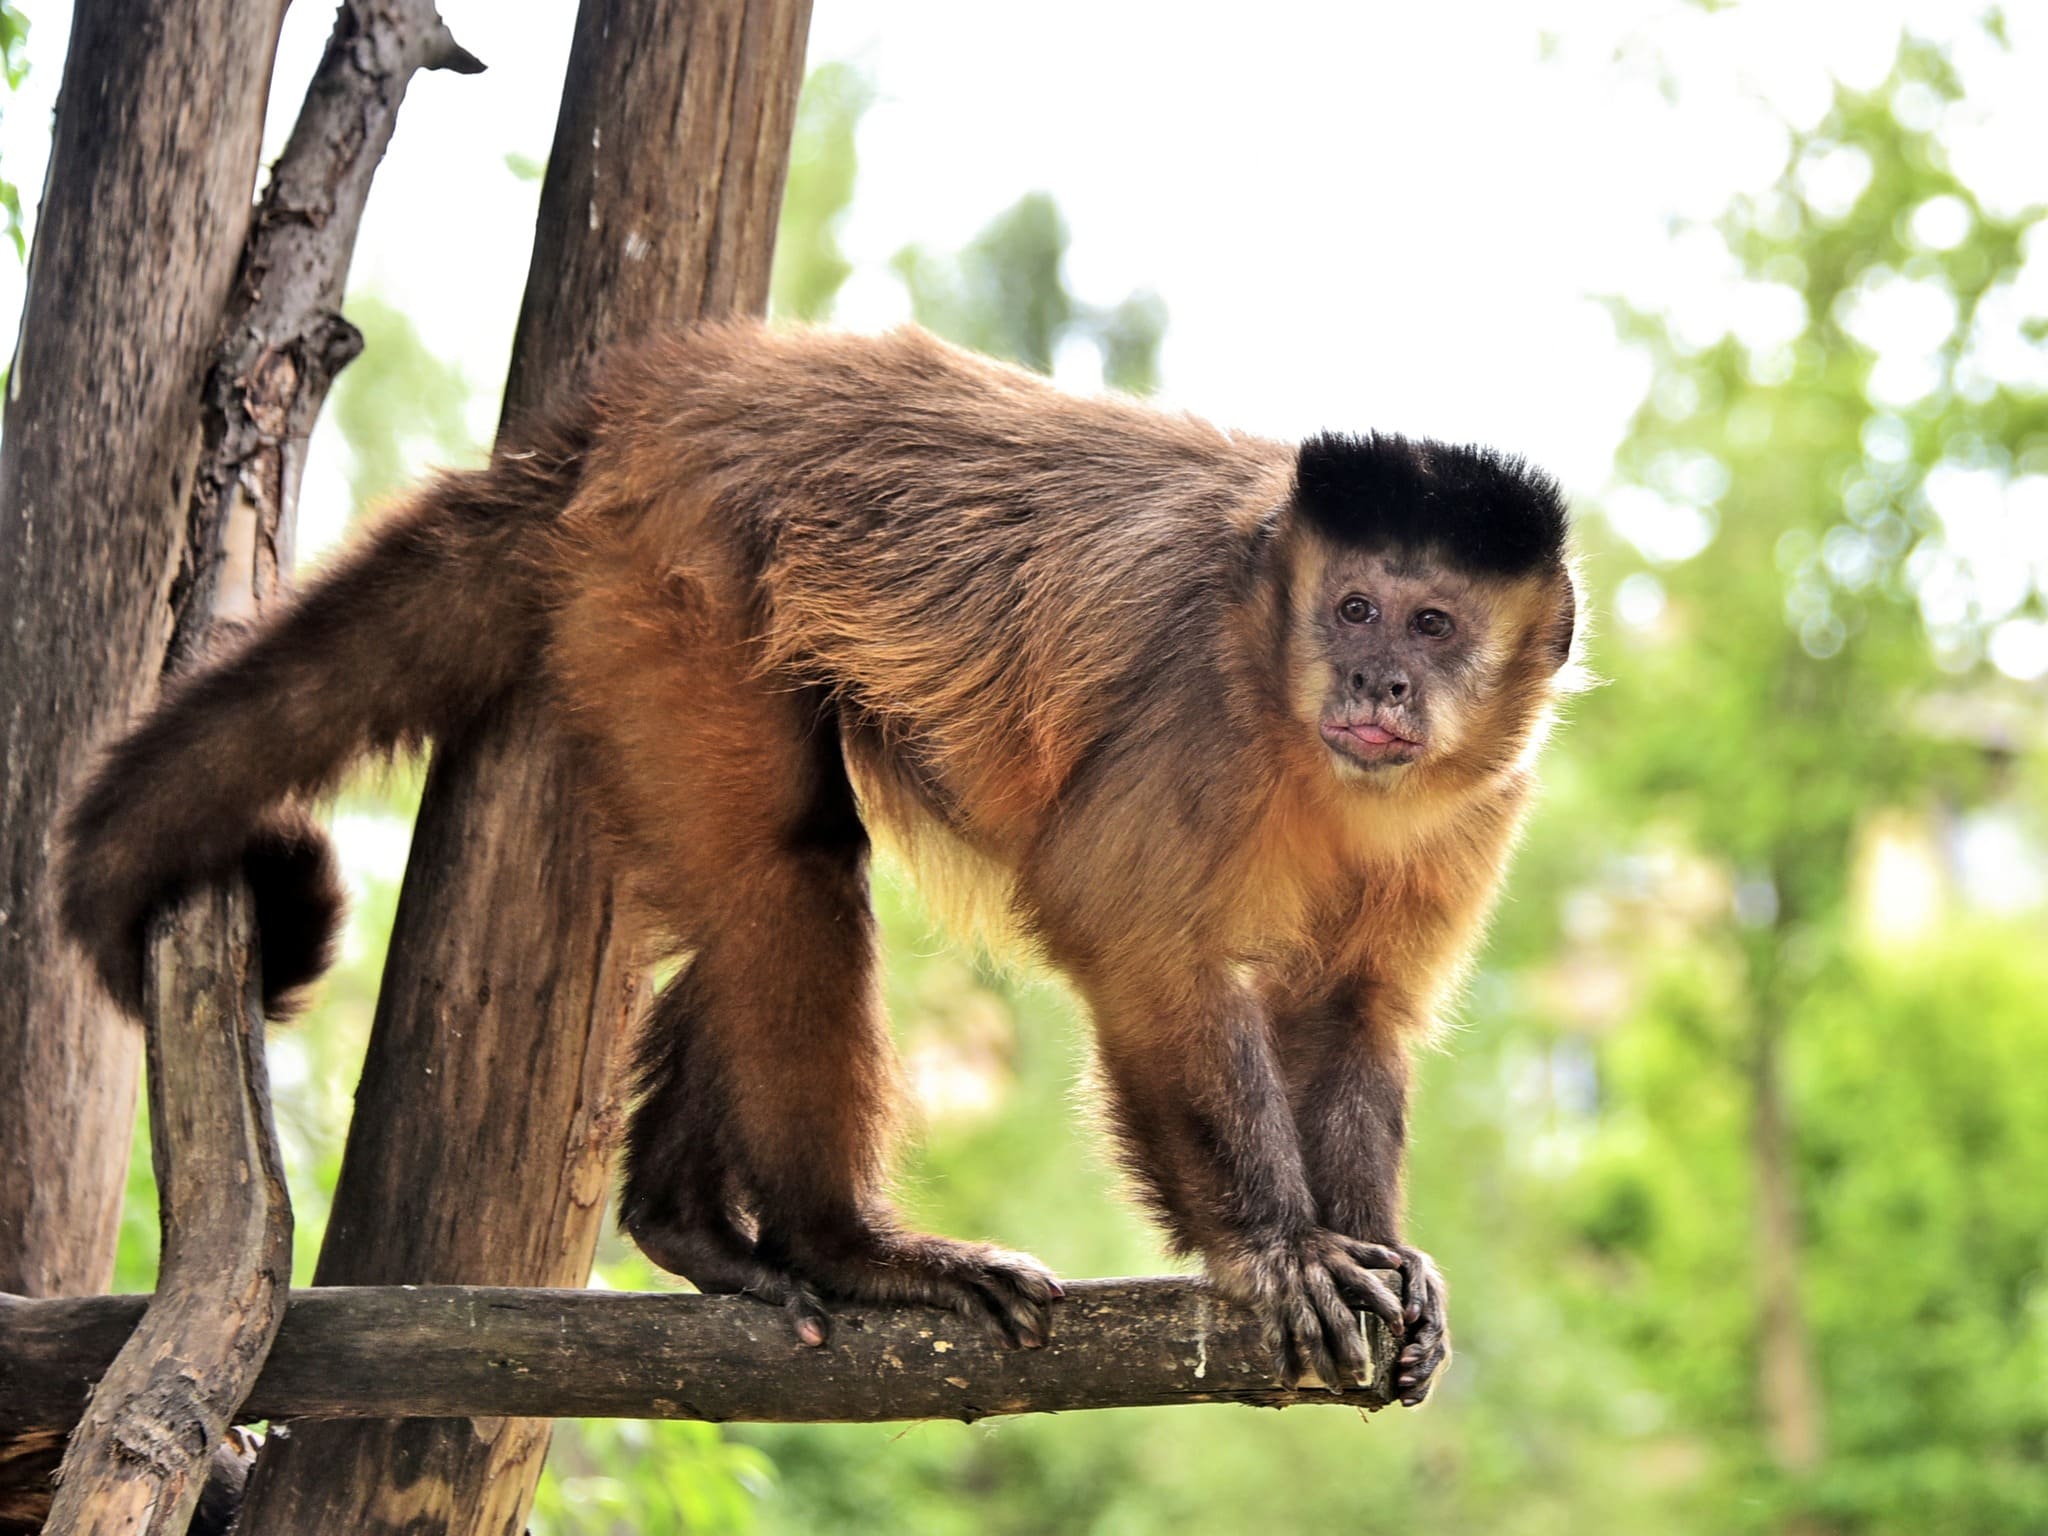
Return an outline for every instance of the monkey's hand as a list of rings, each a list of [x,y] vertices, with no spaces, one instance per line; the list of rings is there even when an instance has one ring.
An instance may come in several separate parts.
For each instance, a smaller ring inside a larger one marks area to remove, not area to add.
[[[1403,1296],[1401,1322],[1395,1327],[1403,1342],[1395,1370],[1396,1380],[1393,1390],[1403,1406],[1417,1406],[1426,1398],[1438,1373],[1451,1355],[1447,1315],[1447,1290],[1439,1269],[1425,1252],[1397,1243],[1393,1250],[1399,1255]]]
[[[1403,1330],[1403,1304],[1396,1287],[1402,1266],[1404,1250],[1351,1238],[1320,1227],[1301,1238],[1210,1257],[1207,1268],[1220,1291],[1263,1314],[1267,1338],[1275,1347],[1283,1381],[1291,1389],[1311,1377],[1334,1391],[1370,1383],[1371,1368],[1360,1311],[1376,1314],[1398,1338]]]

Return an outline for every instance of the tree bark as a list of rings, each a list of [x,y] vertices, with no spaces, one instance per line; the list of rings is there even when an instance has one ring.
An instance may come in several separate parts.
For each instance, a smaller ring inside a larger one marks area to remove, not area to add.
[[[189,552],[185,512],[194,463],[201,387],[247,231],[281,0],[81,0],[74,17],[0,447],[0,791],[0,1289],[43,1295],[99,1289],[110,1276],[132,1131],[140,1033],[117,1016],[55,926],[46,877],[54,812],[92,744],[148,696],[163,670],[173,620],[166,594]]]
[[[246,888],[239,879],[193,894],[154,923],[148,1005],[150,1119],[165,1246],[151,1310],[98,1388],[65,1456],[49,1532],[185,1532],[226,1429],[246,1395],[281,1323],[291,1261],[291,1213],[270,1113],[256,962]],[[173,666],[197,656],[216,624],[262,613],[288,564],[305,443],[335,375],[360,349],[360,339],[338,312],[362,211],[411,77],[420,67],[481,68],[453,42],[430,0],[345,0],[285,151],[277,162],[247,245],[203,392],[200,448],[189,505],[184,565],[171,589]]]
[[[214,623],[260,617],[288,566],[307,442],[336,375],[361,352],[361,337],[339,312],[362,214],[411,80],[423,68],[475,73],[484,66],[454,41],[432,0],[344,0],[286,147],[273,166],[203,392],[202,443],[188,514],[188,559],[171,594],[179,622],[172,649],[178,663],[200,649]]]
[[[1198,1279],[1073,1281],[1045,1350],[1009,1352],[954,1314],[924,1307],[836,1308],[833,1339],[820,1351],[797,1346],[780,1312],[745,1298],[482,1287],[318,1289],[293,1293],[284,1328],[243,1415],[291,1419],[294,1443],[331,1428],[313,1419],[389,1415],[541,1415],[768,1422],[870,1422],[1224,1401],[1276,1406],[1325,1403],[1377,1409],[1387,1403],[1395,1347],[1376,1319],[1363,1318],[1374,1375],[1371,1386],[1339,1392],[1281,1387],[1257,1316],[1220,1298]],[[32,1301],[0,1297],[0,1435],[19,1436],[63,1422],[137,1317],[139,1297]],[[432,1419],[412,1424],[414,1435],[437,1434]]]
[[[514,689],[459,741],[443,744],[430,771],[317,1280],[323,1285],[392,1282],[582,1285],[606,1204],[610,1144],[618,1110],[613,1060],[643,993],[638,967],[614,927],[613,895],[564,759],[533,693]],[[579,13],[504,406],[508,420],[568,386],[605,344],[699,317],[763,309],[809,11],[807,0],[584,0]],[[551,1429],[544,1420],[309,1425],[264,1447],[240,1525],[248,1536],[330,1529],[363,1532],[520,1532]]]
[[[251,943],[247,890],[239,882],[209,888],[154,918],[147,998],[152,1147],[162,1200],[164,1243],[158,1288],[142,1320],[100,1382],[66,1452],[46,1527],[47,1536],[183,1535],[198,1503],[210,1461],[252,1384],[282,1320],[291,1259],[291,1212],[270,1114],[262,1051],[261,979]]]

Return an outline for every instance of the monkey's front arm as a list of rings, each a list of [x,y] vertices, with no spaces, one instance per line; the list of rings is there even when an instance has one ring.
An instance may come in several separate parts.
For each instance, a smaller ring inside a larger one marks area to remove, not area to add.
[[[1445,1285],[1431,1258],[1401,1241],[1409,1064],[1406,1040],[1413,1032],[1413,1012],[1396,988],[1368,981],[1322,986],[1308,996],[1269,996],[1272,1036],[1291,1103],[1307,1182],[1315,1198],[1318,1221],[1331,1229],[1382,1243],[1400,1254],[1403,1285],[1402,1347],[1395,1391],[1410,1406],[1423,1400],[1449,1352]]]
[[[1290,1385],[1311,1374],[1328,1383],[1364,1382],[1369,1368],[1358,1320],[1359,1308],[1378,1314],[1403,1341],[1402,1400],[1419,1403],[1443,1354],[1443,1290],[1427,1257],[1394,1241],[1390,1212],[1399,1180],[1399,1125],[1384,1123],[1384,1100],[1349,1092],[1327,1094],[1293,1080],[1260,999],[1238,979],[1220,974],[1169,985],[1090,987],[1114,1111],[1129,1163],[1180,1247],[1199,1252],[1220,1289],[1265,1313]],[[1397,1296],[1379,1271],[1401,1271],[1403,1296]],[[1366,1070],[1331,1057],[1326,1064],[1348,1073]]]

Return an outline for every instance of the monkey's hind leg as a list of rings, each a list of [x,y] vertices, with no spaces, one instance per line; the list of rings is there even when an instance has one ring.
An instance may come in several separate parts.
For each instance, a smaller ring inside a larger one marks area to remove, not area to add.
[[[721,918],[694,958],[689,974],[703,1003],[704,1042],[728,1098],[723,1144],[756,1225],[754,1260],[833,1300],[935,1304],[984,1320],[1005,1344],[1036,1348],[1049,1336],[1048,1303],[1059,1294],[1057,1284],[1034,1260],[993,1247],[907,1231],[883,1193],[898,1085],[896,1066],[876,987],[876,937],[867,899],[864,860],[814,849],[755,848],[731,851],[732,878]],[[648,1119],[661,1109],[644,1105],[633,1144],[650,1146],[663,1132]]]
[[[937,1304],[986,1319],[1007,1343],[1042,1344],[1057,1283],[1033,1260],[995,1248],[904,1231],[883,1194],[897,1091],[895,1057],[878,998],[875,927],[866,890],[868,842],[846,771],[835,713],[822,691],[758,677],[744,619],[749,605],[705,573],[670,571],[659,581],[607,550],[591,561],[559,617],[550,662],[621,843],[635,890],[661,914],[691,959],[651,1016],[640,1059],[642,1098],[629,1126],[622,1211],[628,1229],[651,1258],[709,1289],[745,1291],[790,1306],[805,1342],[822,1342],[825,1318],[813,1299]]]
[[[785,1307],[802,1342],[822,1345],[830,1327],[819,1297],[792,1274],[759,1258],[728,1147],[731,1107],[721,1073],[701,1039],[703,1002],[694,972],[687,969],[663,989],[643,1027],[636,1057],[639,1105],[629,1132],[628,1161],[634,1172],[622,1201],[620,1223],[650,1259],[708,1294],[741,1293]]]

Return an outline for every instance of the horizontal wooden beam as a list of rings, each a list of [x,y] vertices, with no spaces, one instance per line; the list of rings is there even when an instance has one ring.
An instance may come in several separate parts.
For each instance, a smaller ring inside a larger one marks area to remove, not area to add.
[[[481,1287],[335,1287],[293,1291],[277,1341],[243,1409],[244,1419],[532,1416],[775,1422],[868,1422],[1223,1401],[1279,1407],[1302,1402],[1384,1407],[1396,1353],[1378,1320],[1361,1317],[1373,1366],[1372,1385],[1335,1393],[1313,1386],[1282,1388],[1256,1319],[1192,1278],[1073,1281],[1055,1310],[1052,1341],[1041,1351],[1006,1351],[953,1313],[914,1307],[837,1310],[831,1342],[821,1350],[799,1346],[782,1312],[740,1297]],[[133,1296],[40,1299],[0,1296],[0,1438],[70,1426],[142,1313],[147,1297]]]

